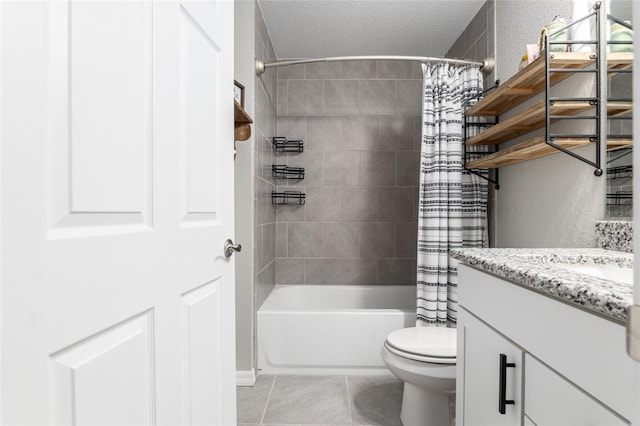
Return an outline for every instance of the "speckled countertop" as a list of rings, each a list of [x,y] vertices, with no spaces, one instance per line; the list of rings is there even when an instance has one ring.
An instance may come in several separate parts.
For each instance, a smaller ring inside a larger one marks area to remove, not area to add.
[[[564,269],[561,264],[601,265],[612,264],[622,267],[633,268],[633,254],[593,248],[577,249],[509,249],[491,248],[493,249],[451,249],[451,255],[463,263],[480,270],[485,271],[560,299],[619,321],[626,321],[626,310],[633,302],[632,285],[613,281],[587,274]]]

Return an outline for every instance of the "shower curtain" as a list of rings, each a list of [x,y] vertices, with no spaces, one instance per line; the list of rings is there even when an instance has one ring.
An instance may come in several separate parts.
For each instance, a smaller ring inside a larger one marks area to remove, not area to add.
[[[463,138],[463,110],[478,99],[483,89],[483,78],[478,66],[455,67],[445,63],[423,65],[423,116],[420,173],[420,191],[418,221],[417,283],[418,291],[417,326],[443,326],[455,327],[457,318],[457,261],[449,256],[449,249],[467,247],[487,247],[486,223],[488,190],[487,181],[464,169]],[[472,135],[477,129],[467,124],[467,134]]]

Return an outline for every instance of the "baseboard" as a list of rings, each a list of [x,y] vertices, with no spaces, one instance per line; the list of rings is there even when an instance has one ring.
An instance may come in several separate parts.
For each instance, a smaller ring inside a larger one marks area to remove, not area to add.
[[[236,371],[236,386],[240,387],[241,386],[254,386],[256,381],[255,368],[247,371]]]

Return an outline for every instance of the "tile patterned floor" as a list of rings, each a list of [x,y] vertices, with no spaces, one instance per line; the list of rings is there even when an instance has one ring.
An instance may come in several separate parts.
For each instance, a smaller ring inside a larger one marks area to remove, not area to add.
[[[238,425],[243,426],[269,425],[274,426],[326,426],[330,425],[343,426],[401,426],[399,415],[402,395],[402,382],[392,376],[348,376],[266,375],[258,377],[255,387],[237,387],[238,415]]]

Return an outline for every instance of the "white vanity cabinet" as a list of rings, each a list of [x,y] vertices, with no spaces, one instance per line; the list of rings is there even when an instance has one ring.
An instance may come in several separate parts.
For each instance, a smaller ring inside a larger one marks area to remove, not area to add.
[[[623,324],[591,313],[533,290],[461,264],[459,268],[458,307],[458,346],[456,416],[456,425],[628,425],[633,408],[631,375],[632,363],[625,350],[625,328]],[[512,402],[501,406],[500,398]],[[501,370],[505,377],[501,381]],[[506,356],[501,362],[501,354]]]
[[[463,424],[509,426],[520,424],[522,409],[522,364],[524,353],[521,349],[472,315],[465,315],[464,324],[458,327],[458,338],[464,340],[464,369],[458,368],[457,395],[463,395],[464,405],[464,419],[474,419]],[[504,356],[504,362],[500,365],[499,359],[500,355]],[[463,390],[460,389],[460,383],[464,383]],[[460,367],[460,354],[457,362]],[[456,424],[462,424],[459,419]]]

